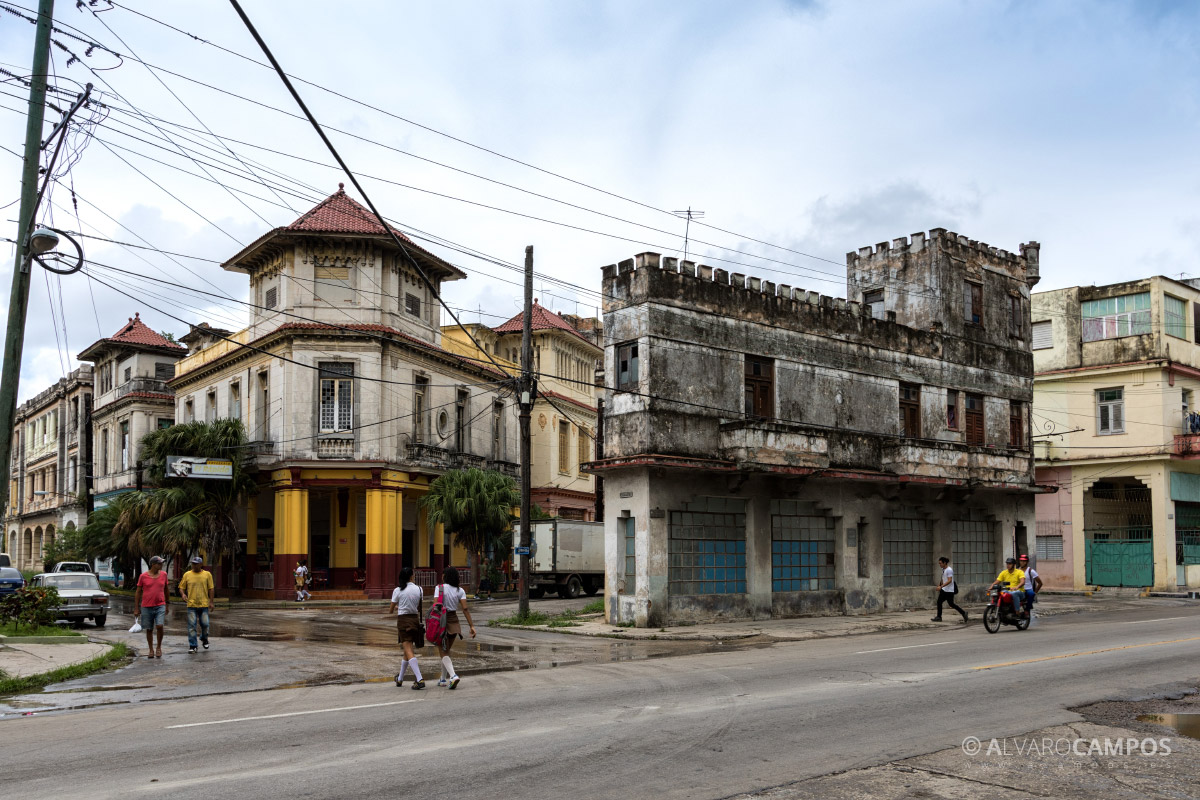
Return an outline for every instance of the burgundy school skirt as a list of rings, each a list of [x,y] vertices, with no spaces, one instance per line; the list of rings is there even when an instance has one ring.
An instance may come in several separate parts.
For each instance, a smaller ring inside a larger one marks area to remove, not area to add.
[[[422,625],[419,615],[415,614],[397,615],[398,643],[409,642],[415,644],[418,642],[418,638],[422,635]]]
[[[458,616],[456,611],[447,611],[446,616],[446,634],[447,639],[458,638],[462,638],[461,627]]]

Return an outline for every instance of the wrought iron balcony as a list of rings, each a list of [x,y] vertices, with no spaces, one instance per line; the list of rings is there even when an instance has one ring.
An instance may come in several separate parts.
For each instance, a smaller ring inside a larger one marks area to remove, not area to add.
[[[161,379],[145,377],[137,377],[125,382],[118,386],[116,393],[117,400],[131,393],[140,392],[163,394],[173,396],[175,392]]]

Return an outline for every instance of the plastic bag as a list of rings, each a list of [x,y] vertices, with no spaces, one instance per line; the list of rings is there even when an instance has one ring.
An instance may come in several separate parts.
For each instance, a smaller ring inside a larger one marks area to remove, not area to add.
[[[128,632],[134,634],[142,632],[143,628],[140,624],[140,621],[135,621],[131,627]]]

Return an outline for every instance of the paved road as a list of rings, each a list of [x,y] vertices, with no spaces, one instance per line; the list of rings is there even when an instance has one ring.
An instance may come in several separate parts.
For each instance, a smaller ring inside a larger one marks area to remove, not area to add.
[[[386,684],[313,687],[113,707],[0,721],[5,753],[5,789],[16,795],[61,796],[67,787],[86,787],[88,797],[170,796],[174,798],[511,797],[724,797],[844,769],[872,765],[958,745],[964,738],[1014,735],[1079,718],[1067,708],[1108,697],[1135,696],[1150,687],[1195,683],[1200,674],[1200,608],[1184,603],[1044,620],[1038,630],[989,635],[979,626],[780,644],[767,648],[657,660],[487,674],[466,678],[458,690],[415,693]]]

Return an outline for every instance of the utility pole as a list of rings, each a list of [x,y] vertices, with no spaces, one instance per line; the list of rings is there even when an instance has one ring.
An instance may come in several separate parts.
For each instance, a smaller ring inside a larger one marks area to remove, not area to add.
[[[525,250],[524,301],[521,360],[521,375],[519,392],[520,450],[521,469],[520,488],[521,497],[520,518],[521,530],[520,535],[519,602],[518,617],[523,619],[529,615],[529,583],[530,573],[529,550],[531,543],[531,411],[537,393],[533,374],[532,322],[533,272],[533,246],[529,245]]]
[[[48,64],[54,0],[40,0],[33,55],[17,234],[17,243],[5,338],[3,367],[0,376],[0,509],[7,513],[12,446],[30,281],[29,237],[38,198],[39,170],[47,86]]]

